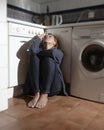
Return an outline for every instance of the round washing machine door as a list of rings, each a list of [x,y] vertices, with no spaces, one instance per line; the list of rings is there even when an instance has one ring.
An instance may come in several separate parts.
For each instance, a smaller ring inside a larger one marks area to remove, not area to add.
[[[104,41],[96,40],[94,41],[93,41],[84,46],[80,54],[80,68],[82,72],[83,70],[83,72],[85,75],[86,76],[90,78],[99,78],[104,77]]]

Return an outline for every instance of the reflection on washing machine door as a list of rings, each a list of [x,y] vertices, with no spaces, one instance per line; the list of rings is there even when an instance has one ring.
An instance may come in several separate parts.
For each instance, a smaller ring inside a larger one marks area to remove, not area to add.
[[[85,46],[84,47],[81,52],[80,55],[80,60],[79,64],[80,68],[84,75],[88,77],[89,78],[99,78],[104,77],[104,42],[100,41],[96,41],[98,40],[94,41],[93,41],[89,43]]]
[[[88,71],[95,72],[101,71],[104,67],[104,48],[103,47],[99,45],[93,44],[94,45],[90,45],[85,48],[82,53],[81,60],[82,58],[82,63],[83,65]]]

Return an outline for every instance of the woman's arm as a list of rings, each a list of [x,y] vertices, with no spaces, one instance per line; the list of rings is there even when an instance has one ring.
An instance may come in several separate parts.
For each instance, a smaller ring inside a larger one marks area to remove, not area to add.
[[[33,37],[31,40],[32,42],[32,44],[29,49],[30,53],[37,53],[41,51],[42,50],[40,46],[40,44],[41,44],[43,39],[45,35],[45,33],[41,34],[39,37],[38,35]]]
[[[54,59],[58,64],[62,64],[61,63],[63,56],[63,52],[59,49],[51,49],[47,50],[42,50],[41,53],[40,51],[38,55],[44,57],[50,57]]]
[[[39,48],[40,44],[42,40],[38,37],[36,38],[35,38],[32,44],[29,49],[30,54],[37,53],[39,52],[41,48]]]
[[[53,52],[53,56],[56,62],[60,64],[61,64],[62,58],[63,58],[63,54],[62,50],[58,49],[54,49]]]

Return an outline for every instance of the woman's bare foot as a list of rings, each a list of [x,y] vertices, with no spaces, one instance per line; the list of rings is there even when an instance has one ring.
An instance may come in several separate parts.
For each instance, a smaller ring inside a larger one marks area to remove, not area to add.
[[[37,108],[44,108],[46,105],[48,101],[48,94],[41,94],[39,99],[35,106]]]
[[[40,94],[38,91],[34,96],[32,100],[28,103],[28,107],[34,108],[38,100],[39,100]]]

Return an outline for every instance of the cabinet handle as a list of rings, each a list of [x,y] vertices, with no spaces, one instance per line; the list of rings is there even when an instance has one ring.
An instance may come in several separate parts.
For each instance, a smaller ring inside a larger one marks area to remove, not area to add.
[[[90,36],[80,36],[81,39],[90,39],[92,37]]]
[[[70,32],[67,30],[63,31],[60,31],[63,33]]]
[[[29,42],[27,41],[19,41],[22,43]]]

